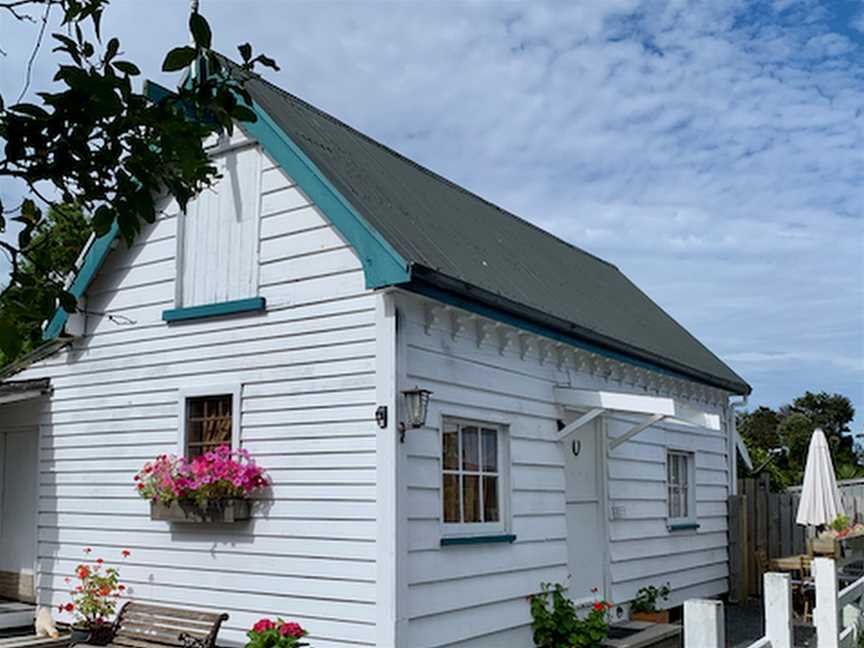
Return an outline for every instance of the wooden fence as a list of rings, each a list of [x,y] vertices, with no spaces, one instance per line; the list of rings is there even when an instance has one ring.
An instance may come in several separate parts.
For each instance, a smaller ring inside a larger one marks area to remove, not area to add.
[[[738,495],[730,497],[728,506],[729,527],[730,601],[744,602],[751,596],[760,596],[762,592],[762,574],[769,570],[770,561],[778,557],[807,553],[807,529],[796,524],[795,519],[800,498],[800,487],[772,494],[767,474],[757,479],[738,480]],[[864,522],[864,480],[851,480],[838,483],[846,513],[853,522]]]

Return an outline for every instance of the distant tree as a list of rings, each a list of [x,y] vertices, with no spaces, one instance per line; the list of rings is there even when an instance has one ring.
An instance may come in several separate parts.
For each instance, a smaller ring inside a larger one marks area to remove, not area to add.
[[[782,445],[777,431],[781,418],[777,411],[765,406],[760,406],[753,411],[740,414],[737,421],[737,429],[742,436],[749,440],[751,446],[755,448],[761,448],[765,450],[778,447]]]
[[[803,414],[813,421],[814,425],[822,429],[828,437],[841,437],[851,431],[850,425],[855,415],[855,410],[849,398],[840,394],[829,394],[825,392],[814,393],[807,391],[804,395],[794,399],[790,407],[792,411]]]
[[[813,431],[818,427],[824,430],[830,446],[835,470],[839,479],[856,478],[864,474],[860,457],[856,454],[849,426],[855,414],[851,401],[841,394],[815,393],[807,391],[803,396],[795,398],[791,404],[783,405],[776,410],[762,406],[751,412],[741,414],[737,419],[737,427],[750,451],[755,467],[770,474],[773,488],[783,488],[801,483],[806,465],[806,457]],[[770,454],[769,449],[788,448],[788,454]],[[739,465],[739,474],[746,475],[746,470]]]
[[[782,440],[783,444],[789,450],[786,461],[792,483],[800,483],[806,463],[807,454],[811,437],[815,428],[813,421],[803,414],[795,412],[783,419],[778,427],[778,434]]]
[[[42,340],[42,331],[39,321],[20,315],[29,310],[48,312],[55,308],[56,294],[42,278],[42,268],[49,268],[59,281],[67,274],[74,270],[76,260],[89,235],[89,224],[80,209],[66,205],[61,205],[49,210],[45,218],[40,221],[25,248],[18,271],[18,280],[0,295],[0,320],[6,329],[12,331],[8,344],[0,349],[0,366],[4,366],[38,346]]]

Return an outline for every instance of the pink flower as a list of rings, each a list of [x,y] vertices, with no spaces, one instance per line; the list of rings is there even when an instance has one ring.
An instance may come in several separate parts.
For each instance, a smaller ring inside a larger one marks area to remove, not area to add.
[[[265,632],[274,628],[276,626],[272,620],[265,618],[263,618],[256,622],[253,627],[253,631],[257,633],[261,633]]]
[[[281,625],[278,631],[281,636],[288,636],[296,638],[301,638],[306,635],[306,631],[297,623],[286,622]]]

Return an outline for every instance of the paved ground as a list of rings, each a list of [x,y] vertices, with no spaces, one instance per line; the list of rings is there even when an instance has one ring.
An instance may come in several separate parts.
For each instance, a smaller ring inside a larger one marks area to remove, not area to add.
[[[727,646],[734,648],[745,648],[763,636],[764,629],[762,604],[760,600],[746,606],[727,605],[725,609],[726,637]],[[794,627],[794,640],[796,648],[816,648],[815,629],[811,626],[800,625]]]

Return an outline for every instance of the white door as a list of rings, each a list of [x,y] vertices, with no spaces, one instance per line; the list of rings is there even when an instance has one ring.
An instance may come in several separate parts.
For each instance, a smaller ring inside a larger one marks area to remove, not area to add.
[[[569,589],[570,599],[577,600],[593,598],[592,588],[596,588],[603,596],[605,572],[605,535],[601,492],[602,466],[601,446],[598,442],[598,424],[591,422],[564,441],[566,473],[566,494],[568,543]]]
[[[0,431],[0,571],[5,588],[11,589],[17,587],[18,591],[3,591],[6,596],[30,601],[33,596],[33,582],[36,553],[36,502],[38,429],[34,428],[14,428]]]

